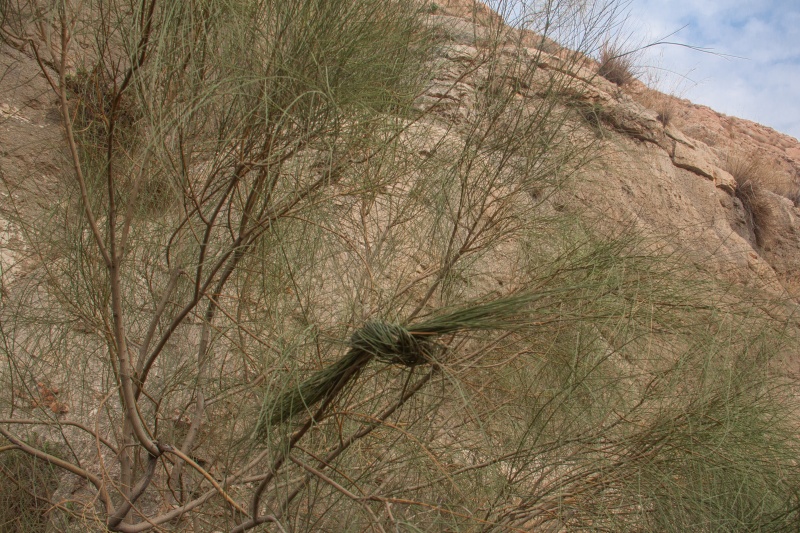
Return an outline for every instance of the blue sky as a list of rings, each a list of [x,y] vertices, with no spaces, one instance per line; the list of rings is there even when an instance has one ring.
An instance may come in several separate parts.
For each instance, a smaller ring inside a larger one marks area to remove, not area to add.
[[[634,44],[652,42],[686,26],[668,40],[708,49],[723,56],[702,53],[680,46],[659,46],[644,50],[636,62],[647,67],[644,77],[655,77],[659,89],[711,107],[719,112],[753,120],[800,139],[800,0],[631,0],[629,8],[630,13],[623,27],[623,34],[630,35],[629,42]]]
[[[546,7],[562,12],[563,20],[574,20],[576,12],[606,22],[608,12],[613,12],[620,23],[613,28],[624,42],[623,47],[634,48],[663,39],[705,49],[713,53],[703,53],[686,47],[665,45],[643,49],[634,62],[642,67],[640,79],[659,89],[710,107],[723,113],[755,121],[800,139],[800,0],[484,0],[512,20],[524,12],[536,12]],[[574,35],[576,27],[568,24],[562,31],[551,29],[551,35],[560,41],[559,34]],[[603,26],[602,21],[589,27]]]

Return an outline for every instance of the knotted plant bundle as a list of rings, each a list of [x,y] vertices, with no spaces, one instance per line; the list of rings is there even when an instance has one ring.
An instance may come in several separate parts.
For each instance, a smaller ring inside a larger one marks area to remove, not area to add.
[[[308,411],[321,401],[329,403],[339,394],[347,383],[358,375],[373,358],[385,364],[394,364],[412,367],[433,362],[437,336],[464,331],[516,329],[530,324],[529,304],[543,296],[521,293],[489,302],[472,304],[409,326],[404,326],[377,321],[367,322],[351,335],[348,352],[335,363],[318,371],[305,380],[274,398],[266,397],[254,434],[256,438],[263,437],[267,425],[275,425],[287,421],[296,415]]]

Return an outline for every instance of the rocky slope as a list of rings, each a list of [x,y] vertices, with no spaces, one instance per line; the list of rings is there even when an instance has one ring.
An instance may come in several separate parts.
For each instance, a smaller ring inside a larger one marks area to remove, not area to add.
[[[692,253],[720,274],[739,283],[761,285],[773,294],[800,298],[800,144],[796,139],[749,121],[716,113],[712,109],[651,90],[636,79],[621,87],[598,75],[599,63],[582,56],[580,61],[569,61],[569,52],[534,34],[526,31],[509,34],[508,40],[519,39],[526,54],[537,59],[544,70],[563,70],[572,80],[571,91],[580,104],[590,111],[602,148],[602,164],[581,175],[572,202],[622,224],[632,223],[649,234],[659,235]],[[479,56],[483,32],[497,31],[499,17],[483,4],[460,0],[441,1],[435,20],[448,30],[456,54],[445,57],[451,62],[449,79],[440,80],[444,86],[461,72],[455,63]],[[459,90],[448,93],[449,105],[468,108],[481,83],[478,75],[460,79]],[[749,192],[748,179],[757,184],[760,212],[750,213],[742,200],[742,183]],[[520,98],[529,98],[537,91],[536,87],[517,88]],[[744,161],[755,162],[749,175],[735,176],[731,173],[747,174]],[[438,94],[443,90],[434,88],[431,93]]]
[[[508,39],[518,39],[523,45],[522,52],[536,58],[542,71],[561,70],[573,79],[572,90],[578,104],[585,104],[598,128],[604,163],[580,177],[572,198],[558,200],[588,208],[620,223],[634,223],[648,233],[663,235],[708,261],[711,268],[740,283],[761,283],[773,293],[800,296],[800,210],[795,202],[800,202],[800,141],[749,121],[719,114],[708,108],[650,90],[636,80],[621,88],[597,74],[599,64],[587,58],[575,64],[550,40],[543,48],[541,38],[531,32],[510,32]],[[0,163],[8,189],[2,193],[19,195],[14,208],[22,208],[40,196],[36,190],[54,182],[46,178],[58,172],[53,140],[58,137],[59,112],[55,100],[34,59],[3,43],[0,64],[3,74],[0,78]],[[468,113],[484,83],[479,70],[465,74],[465,65],[474,64],[483,44],[502,27],[502,19],[485,5],[467,0],[446,0],[435,5],[432,20],[447,36],[448,45],[443,49],[441,72],[422,100],[438,107],[433,112],[451,122]],[[759,196],[764,207],[757,229],[739,197],[737,179],[730,173],[732,160],[760,159],[763,181]],[[0,243],[6,244],[20,238],[4,221],[0,221]],[[9,272],[16,259],[6,247],[2,256],[3,272]],[[521,99],[531,97],[537,87],[515,87]],[[515,81],[506,78],[501,83],[511,86]]]

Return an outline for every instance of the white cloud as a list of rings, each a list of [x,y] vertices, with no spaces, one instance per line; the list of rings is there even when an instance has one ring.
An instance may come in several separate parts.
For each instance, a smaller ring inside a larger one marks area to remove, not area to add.
[[[800,3],[795,0],[708,0],[701,2],[690,0],[633,0],[626,26],[631,34],[631,43],[651,42],[685,26],[678,34],[668,40],[711,49],[715,55],[707,54],[676,46],[663,46],[642,51],[641,62],[657,74],[662,73],[659,87],[713,108],[718,111],[755,121],[800,138]]]

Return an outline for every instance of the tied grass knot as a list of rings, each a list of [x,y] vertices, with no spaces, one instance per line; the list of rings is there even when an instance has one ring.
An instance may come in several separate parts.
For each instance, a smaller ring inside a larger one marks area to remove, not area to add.
[[[371,321],[366,323],[352,334],[350,341],[351,350],[371,355],[382,362],[389,364],[397,364],[410,367],[429,362],[431,353],[431,343],[422,336],[412,334],[402,326],[378,321]]]
[[[402,326],[376,321],[366,323],[351,335],[348,352],[336,362],[316,372],[302,382],[286,390],[274,399],[266,398],[254,434],[260,439],[264,438],[267,426],[279,424],[288,420],[300,412],[309,412],[314,405],[322,401],[331,401],[351,379],[355,378],[369,361],[374,358],[386,364],[397,364],[409,367],[430,362],[433,344],[421,335],[414,335]]]
[[[275,398],[265,397],[254,434],[258,438],[264,438],[268,426],[284,423],[303,411],[311,414],[311,408],[320,402],[326,402],[319,409],[321,413],[344,388],[374,358],[386,364],[396,364],[410,367],[433,362],[434,349],[438,346],[433,341],[436,337],[461,331],[496,330],[514,330],[529,326],[529,306],[546,294],[523,292],[482,303],[476,302],[433,317],[410,326],[411,331],[405,327],[380,321],[368,321],[351,335],[347,353],[337,361],[316,372],[300,383],[286,388]]]

